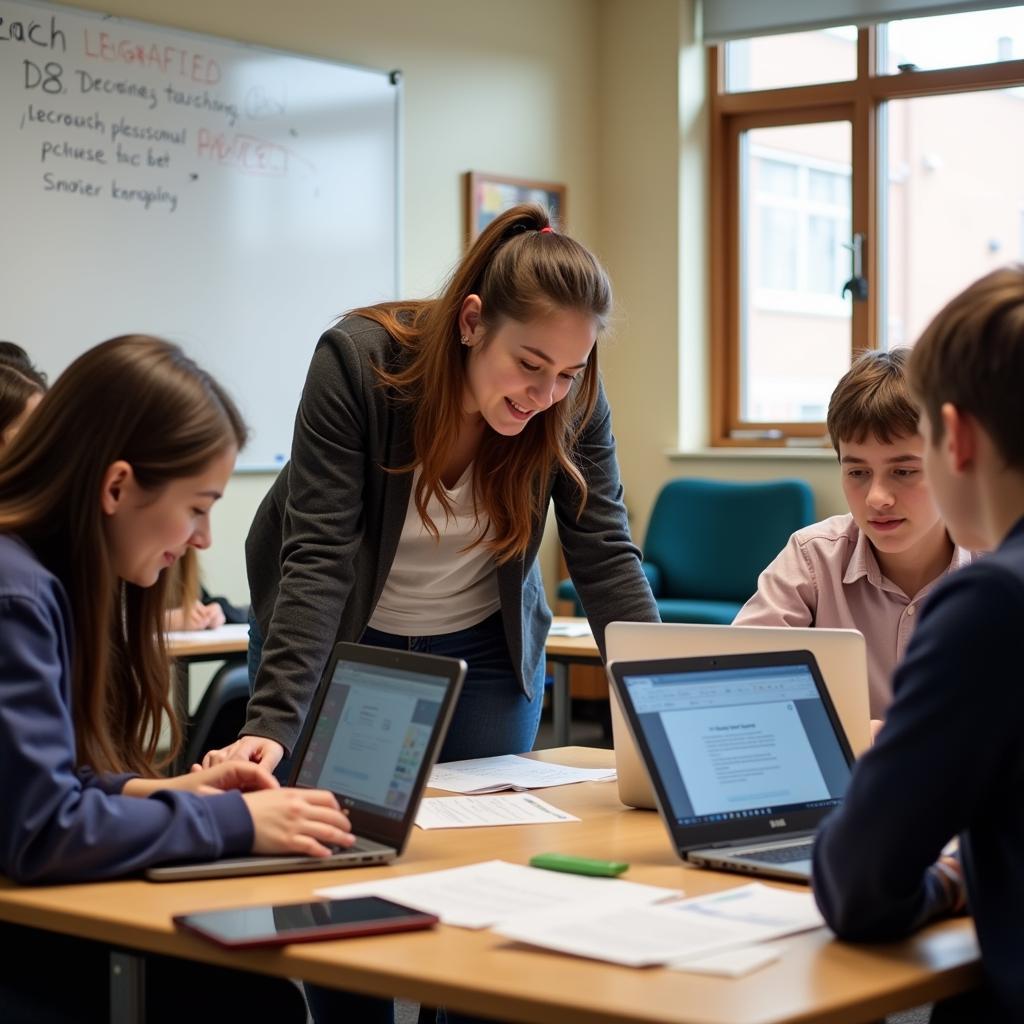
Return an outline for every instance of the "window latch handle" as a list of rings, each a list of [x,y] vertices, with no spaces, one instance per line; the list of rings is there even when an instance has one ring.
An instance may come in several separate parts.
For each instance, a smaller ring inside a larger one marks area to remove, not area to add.
[[[851,243],[843,243],[843,247],[849,250],[851,254],[851,268],[852,276],[844,284],[841,290],[841,297],[845,297],[849,293],[853,301],[865,301],[868,297],[868,283],[862,272],[862,253],[865,236],[861,233],[855,233],[852,237]]]

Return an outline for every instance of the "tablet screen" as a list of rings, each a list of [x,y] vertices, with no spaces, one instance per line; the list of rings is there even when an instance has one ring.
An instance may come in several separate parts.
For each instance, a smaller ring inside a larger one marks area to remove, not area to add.
[[[437,920],[434,916],[376,897],[364,897],[345,900],[317,901],[289,904],[234,908],[175,916],[176,924],[223,945],[233,946],[270,945],[431,927]]]

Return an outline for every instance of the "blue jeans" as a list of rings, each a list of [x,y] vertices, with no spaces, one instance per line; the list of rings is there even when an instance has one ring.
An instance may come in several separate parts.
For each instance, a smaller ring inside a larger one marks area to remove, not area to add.
[[[545,666],[543,661],[538,665],[533,683],[533,699],[527,699],[519,687],[508,649],[501,615],[499,611],[478,624],[449,634],[411,637],[389,634],[367,627],[360,640],[361,644],[462,658],[469,668],[439,759],[445,761],[531,751],[537,734],[544,693]],[[392,1024],[393,1002],[360,996],[307,984],[305,990],[315,1024],[358,1020],[370,1024]],[[250,615],[249,674],[252,687],[262,654],[262,636],[255,620]],[[472,1024],[479,1019],[438,1010],[438,1020],[450,1024]],[[284,770],[287,777],[287,768],[283,762],[277,774]]]
[[[538,729],[544,690],[544,663],[538,666],[533,683],[534,698],[528,700],[519,688],[509,654],[501,614],[497,612],[477,625],[453,633],[434,636],[410,637],[388,634],[368,627],[360,640],[361,644],[462,658],[469,665],[466,678],[438,761],[446,761],[527,752],[532,749]]]

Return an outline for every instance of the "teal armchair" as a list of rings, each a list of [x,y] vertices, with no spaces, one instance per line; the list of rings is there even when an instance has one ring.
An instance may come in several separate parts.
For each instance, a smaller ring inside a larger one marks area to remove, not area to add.
[[[742,605],[756,590],[758,576],[783,548],[792,533],[814,521],[813,495],[807,482],[795,479],[749,483],[686,478],[670,481],[661,489],[652,512],[644,545],[642,565],[664,622],[730,624]],[[578,616],[584,613],[571,580],[563,580],[558,589],[558,599],[573,601]]]

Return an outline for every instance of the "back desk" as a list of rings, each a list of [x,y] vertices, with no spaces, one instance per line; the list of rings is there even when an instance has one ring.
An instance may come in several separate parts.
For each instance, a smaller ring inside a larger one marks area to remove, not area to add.
[[[885,946],[855,946],[836,942],[825,929],[786,939],[781,960],[740,980],[712,978],[659,969],[632,969],[547,953],[516,944],[487,932],[440,926],[434,931],[292,946],[275,952],[229,953],[172,929],[170,915],[191,910],[306,899],[313,888],[393,874],[421,872],[497,858],[523,863],[535,853],[551,850],[630,861],[627,879],[680,888],[692,896],[742,883],[741,877],[686,868],[675,858],[657,814],[626,809],[618,802],[614,783],[588,783],[545,791],[546,799],[582,818],[580,823],[415,832],[406,854],[392,867],[167,884],[127,881],[29,889],[0,880],[0,919],[130,947],[250,969],[378,995],[393,996],[508,1020],[549,1024],[609,1024],[625,1022],[679,1024],[763,1024],[791,1022],[830,1024],[876,1020],[888,1013],[963,991],[979,981],[978,952],[972,927],[966,919],[941,923],[902,943]],[[542,759],[593,767],[611,764],[611,751],[573,747],[536,754]]]

